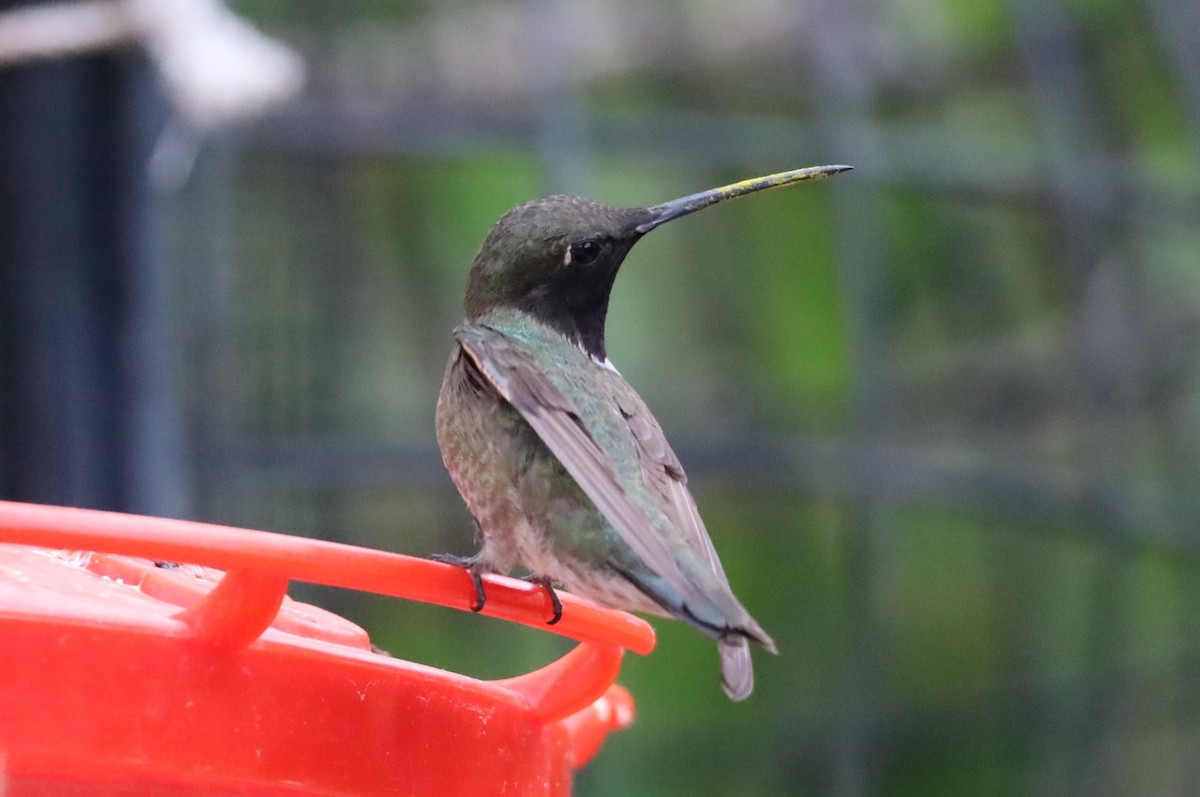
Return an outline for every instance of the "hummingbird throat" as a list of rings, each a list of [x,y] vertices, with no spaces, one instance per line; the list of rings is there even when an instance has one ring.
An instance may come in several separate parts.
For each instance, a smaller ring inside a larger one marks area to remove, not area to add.
[[[560,286],[562,293],[556,291],[546,296],[531,295],[526,298],[520,309],[568,338],[599,363],[606,362],[605,327],[609,298],[616,273],[615,267],[612,274],[599,283]]]

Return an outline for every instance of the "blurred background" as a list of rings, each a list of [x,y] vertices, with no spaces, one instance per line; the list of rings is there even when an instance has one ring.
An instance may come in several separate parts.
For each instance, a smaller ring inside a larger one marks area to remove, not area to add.
[[[239,0],[231,8],[302,58],[308,80],[289,102],[244,115],[188,100],[164,41],[136,31],[99,53],[0,59],[0,497],[164,514],[322,537],[417,555],[474,550],[470,520],[441,465],[431,424],[471,258],[493,221],[516,202],[559,191],[626,205],[650,204],[737,179],[810,164],[852,163],[855,173],[733,202],[664,228],[636,247],[616,284],[608,328],[610,356],[656,412],[679,454],[738,595],[779,642],[780,657],[758,656],[758,692],[742,705],[722,697],[712,643],[676,623],[656,622],[661,642],[652,657],[627,656],[622,677],[640,703],[636,725],[611,740],[576,782],[579,795],[1189,795],[1200,793],[1200,355],[1200,5],[1190,0],[821,0],[506,2]],[[460,613],[298,586],[292,593],[352,617],[393,654],[483,677],[504,677],[546,663],[568,645],[548,635]],[[201,76],[226,64],[219,47],[195,46]],[[285,54],[273,53],[285,84],[299,74]],[[253,66],[228,80],[242,86],[260,73]]]

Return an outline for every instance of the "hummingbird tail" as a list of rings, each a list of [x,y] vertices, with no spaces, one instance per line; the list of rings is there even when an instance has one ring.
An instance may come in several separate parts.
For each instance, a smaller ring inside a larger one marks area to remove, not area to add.
[[[721,670],[722,686],[728,698],[734,701],[740,701],[749,697],[753,690],[754,684],[753,666],[748,641],[744,636],[720,642],[718,648]]]
[[[745,700],[752,693],[754,685],[753,665],[750,648],[751,641],[759,644],[772,653],[777,654],[778,650],[773,640],[748,613],[744,613],[744,619],[739,626],[728,629],[718,640],[718,650],[720,661],[722,684],[727,697],[735,701]]]
[[[732,629],[718,641],[718,649],[721,667],[722,685],[726,694],[731,700],[738,701],[746,699],[753,691],[754,683],[753,667],[749,643],[753,641],[761,645],[772,653],[778,653],[775,643],[769,635],[759,626],[755,620],[747,615],[746,620],[740,628]]]

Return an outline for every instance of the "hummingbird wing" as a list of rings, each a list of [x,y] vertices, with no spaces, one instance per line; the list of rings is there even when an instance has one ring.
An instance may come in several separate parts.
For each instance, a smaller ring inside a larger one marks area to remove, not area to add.
[[[674,555],[641,506],[629,496],[616,474],[609,457],[587,429],[578,409],[542,371],[523,346],[502,333],[481,324],[465,324],[455,329],[455,336],[464,352],[499,395],[518,411],[646,566],[670,583],[684,588],[685,594],[692,590]]]
[[[732,594],[728,579],[687,484],[687,476],[656,419],[639,396],[630,388],[622,392],[618,399],[622,413],[636,442],[645,482],[657,495],[663,508],[697,559],[705,565]],[[753,669],[749,645],[745,636],[735,636],[722,641],[719,647],[723,687],[732,700],[743,700],[751,694],[754,684]],[[749,614],[745,612],[742,631],[773,652],[777,652],[773,641]]]
[[[711,575],[699,579],[686,571],[643,506],[629,494],[602,445],[595,439],[574,402],[539,368],[528,348],[507,335],[484,324],[464,324],[454,331],[462,350],[501,397],[514,406],[645,565],[682,595],[684,604],[676,609],[718,637],[723,686],[730,699],[742,700],[752,692],[754,680],[748,639],[755,639],[774,653],[774,642],[733,596],[728,580],[687,485],[686,474],[656,419],[636,392],[614,371],[605,371],[604,383],[616,400],[625,429],[636,450],[642,486],[690,551],[692,560]],[[689,611],[688,606],[716,606],[722,620],[706,621]],[[706,587],[703,581],[716,581]]]
[[[687,488],[687,477],[680,462],[665,437],[660,425],[641,399],[632,389],[624,389],[617,397],[622,415],[636,444],[644,481],[653,492],[695,556],[712,570],[727,587],[728,580],[690,492]]]

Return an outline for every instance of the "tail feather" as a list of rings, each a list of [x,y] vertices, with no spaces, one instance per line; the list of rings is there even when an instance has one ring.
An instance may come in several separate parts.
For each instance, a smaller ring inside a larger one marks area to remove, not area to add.
[[[752,693],[754,684],[753,665],[750,650],[750,641],[760,644],[773,654],[778,652],[774,641],[734,597],[727,587],[709,595],[688,583],[691,593],[685,600],[677,588],[655,573],[644,571],[635,573],[628,570],[617,569],[622,575],[668,614],[689,624],[718,643],[723,688],[729,698],[736,701],[744,700]]]
[[[739,702],[749,697],[753,690],[754,684],[753,666],[748,642],[746,638],[740,637],[719,643],[718,647],[721,669],[722,686],[729,699]]]
[[[725,693],[731,700],[738,701],[744,700],[752,693],[754,685],[753,666],[749,642],[757,642],[772,653],[778,652],[774,642],[752,618],[747,617],[748,621],[745,626],[719,640],[718,645],[722,682]]]

